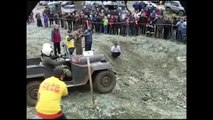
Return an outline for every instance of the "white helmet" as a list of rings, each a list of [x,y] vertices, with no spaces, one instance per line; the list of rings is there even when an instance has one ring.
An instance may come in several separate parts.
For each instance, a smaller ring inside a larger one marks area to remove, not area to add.
[[[53,52],[52,46],[48,43],[44,43],[42,47],[42,51],[41,52],[46,55],[49,56],[51,55],[51,52]]]

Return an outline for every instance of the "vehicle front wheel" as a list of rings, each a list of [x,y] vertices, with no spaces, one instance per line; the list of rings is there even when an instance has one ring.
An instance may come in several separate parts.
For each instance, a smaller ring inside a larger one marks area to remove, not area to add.
[[[184,11],[179,11],[179,15],[182,16],[184,15]]]
[[[41,82],[39,81],[31,81],[33,82],[29,82],[27,85],[27,104],[31,106],[35,106],[37,102],[37,95],[39,88]]]
[[[98,92],[103,93],[111,92],[114,88],[116,84],[116,78],[115,74],[111,71],[102,71],[100,72],[96,75],[94,83],[94,87]]]

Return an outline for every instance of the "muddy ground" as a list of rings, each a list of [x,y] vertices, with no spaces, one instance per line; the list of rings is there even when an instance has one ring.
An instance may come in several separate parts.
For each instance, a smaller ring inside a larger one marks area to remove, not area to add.
[[[135,118],[148,119],[186,119],[186,45],[177,43],[173,41],[160,39],[150,38],[144,36],[132,37],[127,37],[99,34],[94,34],[94,41],[92,49],[104,54],[112,65],[114,70],[119,74],[116,75],[117,79],[117,83],[112,93],[104,94],[95,93],[95,102],[97,106],[96,110],[90,109],[92,103],[89,88],[81,87],[71,88],[69,91],[69,96],[63,98],[62,103],[64,107],[64,112],[67,118],[80,118],[84,119],[89,118],[124,118],[131,119]],[[38,28],[35,23],[33,24],[27,25],[27,58],[39,57],[42,44],[46,42],[50,42],[50,36],[52,28]],[[114,42],[119,42],[122,50],[121,56],[115,60],[110,57],[110,49]],[[34,107],[27,106],[27,118],[37,118]],[[63,38],[65,37],[66,30],[61,29],[61,33]]]

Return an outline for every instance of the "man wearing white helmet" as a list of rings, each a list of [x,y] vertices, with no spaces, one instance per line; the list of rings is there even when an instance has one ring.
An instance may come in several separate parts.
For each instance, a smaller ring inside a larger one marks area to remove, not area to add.
[[[52,70],[57,66],[64,64],[66,61],[64,60],[56,61],[55,59],[59,57],[56,57],[54,58],[52,46],[48,43],[44,43],[42,47],[42,51],[41,49],[42,54],[41,57],[43,65],[45,66],[50,70]]]

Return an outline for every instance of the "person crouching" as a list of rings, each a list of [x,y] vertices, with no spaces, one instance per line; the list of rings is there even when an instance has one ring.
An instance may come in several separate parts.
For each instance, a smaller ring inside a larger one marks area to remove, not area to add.
[[[61,104],[62,98],[63,97],[68,95],[68,91],[67,86],[63,81],[65,76],[64,69],[62,66],[57,66],[53,71],[53,76],[46,78],[40,85],[38,92],[38,100],[35,108],[38,116],[43,119],[67,119],[64,113],[63,113]]]
[[[115,42],[114,46],[111,47],[111,53],[113,58],[118,58],[116,57],[120,56],[121,52],[120,46],[116,43]]]

